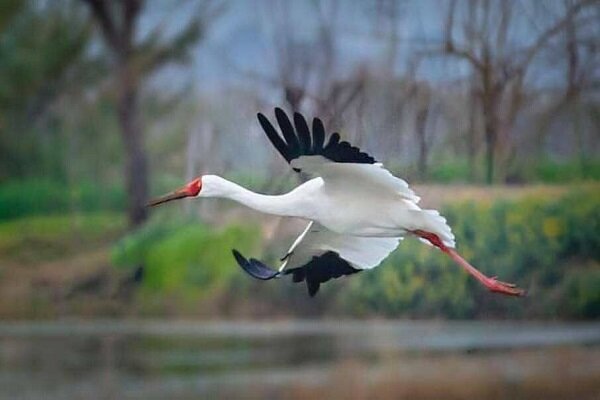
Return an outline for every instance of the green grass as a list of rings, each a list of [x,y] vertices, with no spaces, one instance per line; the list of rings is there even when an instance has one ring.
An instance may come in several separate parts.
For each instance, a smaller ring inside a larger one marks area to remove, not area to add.
[[[587,181],[600,181],[600,159],[592,159],[583,160],[576,159],[557,161],[546,159],[540,159],[526,160],[518,164],[511,165],[506,177],[508,182],[523,183],[570,184]],[[387,165],[394,173],[411,181],[449,184],[454,183],[466,183],[470,182],[483,183],[483,177],[480,170],[482,166],[482,160],[478,159],[475,165],[475,171],[471,171],[467,158],[447,158],[445,159],[438,159],[434,162],[429,163],[426,177],[420,177],[415,165],[395,165],[392,159]]]
[[[126,225],[125,217],[121,213],[99,212],[94,213],[36,216],[25,217],[0,223],[0,253],[4,259],[22,262],[37,262],[65,257],[82,250],[101,243],[122,233]]]
[[[591,160],[575,160],[563,162],[558,162],[547,160],[538,161],[530,170],[528,179],[548,183],[559,183],[574,182],[586,180],[600,180],[600,160],[589,159]]]
[[[232,276],[238,272],[231,254],[231,249],[236,248],[244,252],[257,251],[261,243],[261,235],[257,226],[249,225],[233,225],[217,228],[206,225],[197,220],[155,218],[136,232],[124,238],[114,246],[112,259],[116,265],[125,268],[143,264],[146,268],[143,286],[155,293],[171,293],[185,291],[190,294],[204,294],[228,283]]]
[[[467,160],[462,160],[458,159],[456,160],[447,162],[440,164],[435,164],[431,165],[428,174],[428,180],[438,183],[446,183],[467,182],[471,179],[470,175],[469,166]]]
[[[86,182],[68,186],[63,183],[44,179],[29,179],[24,180],[5,182],[0,185],[0,221],[35,215],[62,214],[72,212],[117,211],[123,210],[125,206],[125,192],[119,185],[98,185],[92,182]]]

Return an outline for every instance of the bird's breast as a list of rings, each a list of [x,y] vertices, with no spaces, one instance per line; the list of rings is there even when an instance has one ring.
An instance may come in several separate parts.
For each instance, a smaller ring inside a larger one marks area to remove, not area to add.
[[[324,196],[315,208],[316,212],[315,220],[325,227],[337,233],[361,236],[380,236],[394,227],[391,219],[387,213],[386,206],[381,198],[377,198],[366,196]]]

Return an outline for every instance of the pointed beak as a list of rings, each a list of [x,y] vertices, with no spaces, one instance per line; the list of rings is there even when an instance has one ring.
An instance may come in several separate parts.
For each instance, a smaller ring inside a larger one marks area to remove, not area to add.
[[[202,187],[202,182],[201,178],[196,178],[185,186],[179,189],[167,194],[157,198],[151,200],[145,205],[148,207],[152,207],[174,200],[182,199],[188,197],[193,197],[197,196],[200,192]]]
[[[159,197],[153,199],[149,201],[146,205],[148,207],[153,207],[170,201],[175,200],[186,198],[192,196],[187,192],[186,188],[178,190]]]

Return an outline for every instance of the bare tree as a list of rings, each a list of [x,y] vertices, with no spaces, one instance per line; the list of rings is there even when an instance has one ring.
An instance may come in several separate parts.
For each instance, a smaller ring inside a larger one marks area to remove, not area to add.
[[[414,131],[416,142],[418,147],[417,164],[417,170],[419,178],[423,181],[427,176],[427,160],[429,155],[430,143],[427,133],[428,122],[431,118],[432,93],[430,88],[427,84],[417,82],[409,79],[407,83],[406,97],[412,100],[414,107]]]
[[[317,28],[317,39],[313,41],[298,40],[292,28],[290,11],[291,3],[282,1],[279,8],[274,7],[269,11],[273,16],[273,20],[282,21],[274,31],[273,39],[277,62],[275,83],[281,88],[284,99],[293,110],[300,110],[303,106],[308,106],[334,125],[339,115],[358,99],[359,95],[363,92],[366,78],[365,68],[358,67],[354,69],[346,79],[336,76],[340,71],[336,41],[338,33],[337,28],[337,19],[339,4],[337,0],[326,2],[313,2],[313,12],[318,23]]]
[[[477,86],[475,92],[480,103],[482,112],[486,153],[486,180],[489,184],[495,180],[497,162],[496,155],[502,155],[506,159],[509,153],[511,132],[524,98],[524,83],[527,72],[534,59],[550,40],[565,30],[573,19],[585,8],[597,2],[593,0],[574,1],[566,7],[563,15],[539,34],[530,44],[520,47],[509,44],[509,33],[514,16],[515,3],[504,1],[495,2],[483,0],[469,0],[460,3],[461,7],[457,7],[457,0],[450,0],[445,26],[445,40],[443,52],[447,55],[461,59],[469,63],[475,75]],[[463,33],[458,40],[456,33],[461,26]],[[466,12],[457,14],[457,10]]]
[[[140,89],[143,78],[170,62],[186,60],[192,45],[200,38],[204,24],[206,13],[197,13],[198,16],[193,18],[168,41],[164,41],[163,26],[159,24],[142,40],[135,40],[139,20],[145,5],[145,0],[122,0],[118,1],[100,0],[81,0],[88,5],[101,31],[104,42],[112,57],[114,68],[115,88],[117,96],[117,104],[118,120],[125,150],[126,158],[125,174],[128,197],[128,210],[130,225],[135,226],[143,222],[148,215],[144,205],[148,195],[148,169],[144,141],[143,129],[139,111]]]
[[[600,7],[590,13],[589,18],[577,21],[574,19],[568,20],[561,40],[553,50],[549,62],[555,64],[566,61],[564,72],[565,86],[561,93],[555,96],[543,112],[536,130],[534,139],[537,144],[543,142],[552,124],[558,117],[570,114],[581,160],[583,165],[586,150],[583,138],[583,133],[581,128],[583,101],[587,92],[597,90],[600,85],[600,77],[597,73],[600,69],[600,47],[597,36],[597,27],[593,27],[600,13]],[[572,4],[572,0],[564,0],[565,8]]]

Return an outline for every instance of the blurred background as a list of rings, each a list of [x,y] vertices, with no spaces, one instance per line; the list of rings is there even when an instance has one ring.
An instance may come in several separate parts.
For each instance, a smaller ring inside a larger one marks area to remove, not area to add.
[[[202,0],[2,0],[0,8],[0,399],[308,398],[515,399],[600,399],[600,2],[591,0],[519,1],[453,1],[381,0],[364,1]],[[300,182],[266,139],[255,118],[258,111],[272,117],[275,105],[323,118],[326,127],[382,160],[388,168],[411,183],[425,206],[441,209],[456,233],[459,251],[483,271],[528,289],[529,297],[520,300],[489,294],[441,253],[408,239],[376,270],[327,283],[312,300],[303,286],[283,281],[253,281],[238,268],[229,250],[234,247],[273,265],[303,227],[298,221],[263,216],[224,200],[185,201],[150,211],[143,206],[149,197],[169,191],[202,174],[219,174],[261,193],[283,193]]]

